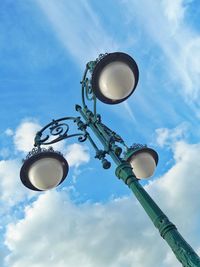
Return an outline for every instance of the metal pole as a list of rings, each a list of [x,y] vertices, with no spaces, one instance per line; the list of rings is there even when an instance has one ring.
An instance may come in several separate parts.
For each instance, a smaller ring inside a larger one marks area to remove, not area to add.
[[[156,227],[159,231],[162,237],[168,244],[171,248],[177,258],[182,264],[185,267],[200,267],[200,259],[199,257],[188,243],[184,239],[180,234],[175,226],[172,222],[171,223],[167,217],[157,205],[149,195],[140,184],[138,180],[134,175],[131,167],[129,163],[125,162],[117,166],[116,173],[117,177],[123,180],[125,184],[127,184],[134,194]]]
[[[116,169],[116,176],[122,180],[123,180],[126,185],[128,185],[150,218],[157,229],[158,229],[161,236],[168,244],[170,246],[176,257],[181,263],[185,267],[200,267],[200,259],[199,257],[188,243],[184,239],[178,231],[176,227],[168,218],[149,195],[145,190],[140,184],[138,180],[135,176],[132,169],[131,165],[127,162],[123,161],[113,150],[111,145],[108,150],[108,153],[111,157],[118,167]],[[104,131],[104,129],[101,125],[96,119],[92,112],[87,109],[86,106],[84,111],[79,105],[76,109],[80,113],[90,128],[103,145],[105,149],[108,148],[110,137],[108,133]]]

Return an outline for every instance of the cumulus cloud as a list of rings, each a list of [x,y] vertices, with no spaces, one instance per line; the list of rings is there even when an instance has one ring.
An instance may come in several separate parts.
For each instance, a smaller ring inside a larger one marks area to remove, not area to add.
[[[187,129],[188,127],[186,123],[183,123],[172,129],[166,128],[160,128],[155,130],[156,134],[156,143],[161,147],[165,146],[166,145],[170,146],[172,145],[179,140],[183,139],[186,137],[187,133]]]
[[[7,231],[6,240],[6,244],[12,252],[7,259],[9,266],[21,267],[25,267],[25,265],[43,267],[47,265],[51,267],[56,266],[63,267],[67,265],[73,267],[81,266],[85,267],[94,266],[98,267],[106,265],[119,267],[122,266],[147,266],[151,265],[157,256],[157,249],[150,246],[150,240],[155,238],[155,232],[151,230],[150,226],[145,224],[145,219],[137,209],[137,205],[128,198],[113,200],[105,205],[101,204],[83,204],[79,206],[74,205],[67,197],[64,193],[58,193],[54,191],[43,194],[39,198],[32,206],[27,207],[25,214],[25,218],[21,220],[16,224],[10,224]],[[151,254],[151,259],[145,265],[145,243],[149,245],[149,251]],[[163,255],[164,251],[163,247],[159,249],[160,255]],[[141,235],[146,236],[147,240],[141,240]],[[143,231],[139,233],[140,227],[144,227]],[[53,218],[61,224],[58,225]]]
[[[10,155],[10,150],[7,148],[3,148],[1,149],[0,150],[0,156],[5,159],[6,157],[7,159]]]
[[[13,136],[14,133],[12,129],[8,128],[7,130],[6,128],[5,134],[8,136]]]
[[[35,133],[41,129],[41,126],[34,120],[26,120],[20,124],[17,129],[14,136],[14,143],[17,150],[22,152],[26,152],[26,153],[33,149]]]
[[[87,267],[94,266],[98,267],[107,266],[115,267],[150,266],[160,267],[179,266],[178,262],[152,225],[142,209],[132,197],[126,197],[118,199],[114,199],[106,203],[85,203],[78,205],[73,203],[65,192],[50,191],[41,195],[32,205],[26,207],[24,217],[16,223],[13,223],[8,226],[5,239],[5,243],[10,251],[7,261],[9,267],[36,267],[55,266],[62,267],[66,266],[75,267],[80,266]],[[200,144],[192,145],[182,142],[177,142],[174,148],[174,156],[175,164],[165,175],[147,185],[146,188],[164,210],[167,210],[170,219],[178,225],[181,232],[195,248],[200,248],[200,242],[195,234],[200,217],[197,211],[200,205],[199,194],[200,181],[199,178],[200,167],[198,159]]]
[[[27,195],[29,194],[28,190],[27,190],[23,187],[19,178],[19,172],[21,165],[20,161],[16,160],[4,160],[0,161],[0,199],[2,204],[3,202],[4,206],[11,207],[24,200]]]
[[[89,150],[87,146],[84,146],[80,144],[76,143],[73,144],[68,146],[67,145],[66,153],[65,151],[65,156],[69,164],[69,166],[79,167],[81,164],[88,163],[90,159]]]

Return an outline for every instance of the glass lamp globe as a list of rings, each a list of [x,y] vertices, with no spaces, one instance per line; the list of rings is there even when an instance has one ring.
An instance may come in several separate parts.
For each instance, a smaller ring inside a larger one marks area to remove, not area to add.
[[[145,147],[138,149],[137,150],[131,149],[128,151],[126,160],[128,161],[133,169],[133,172],[138,179],[143,179],[151,177],[153,175],[157,165],[158,161],[158,156],[157,152],[152,149]]]
[[[138,83],[139,73],[137,65],[133,58],[128,55],[124,53],[118,52],[108,54],[99,61],[95,67],[92,74],[92,80],[91,82],[93,91],[97,98],[101,101],[108,104],[116,104],[122,102],[128,98],[134,91]]]
[[[23,165],[20,172],[20,177],[23,184],[30,189],[37,191],[42,191],[46,190],[51,189],[59,185],[66,177],[69,169],[68,164],[64,157],[60,153],[53,151],[42,151],[33,155],[26,160]]]

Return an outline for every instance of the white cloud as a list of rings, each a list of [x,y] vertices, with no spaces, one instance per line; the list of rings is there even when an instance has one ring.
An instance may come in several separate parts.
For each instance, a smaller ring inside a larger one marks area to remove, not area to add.
[[[6,158],[8,158],[9,157],[11,152],[10,151],[8,148],[4,148],[0,149],[0,156],[5,159]]]
[[[160,128],[155,130],[156,134],[156,143],[161,147],[165,146],[166,145],[170,146],[172,145],[179,140],[180,140],[186,137],[188,127],[186,123],[183,123],[172,129],[166,128]]]
[[[81,164],[88,163],[90,159],[89,150],[87,146],[84,146],[80,144],[74,143],[74,144],[67,146],[67,148],[65,152],[65,156],[70,166],[73,167],[71,166],[79,167]]]
[[[127,117],[130,117],[133,122],[136,122],[136,120],[133,112],[130,106],[126,100],[124,103],[123,101],[123,107],[124,107],[126,111],[129,116]]]
[[[155,235],[154,231],[151,231],[149,225],[145,225],[145,218],[140,214],[132,200],[127,198],[114,200],[105,205],[101,204],[85,204],[77,206],[71,203],[65,194],[55,192],[51,191],[40,196],[38,200],[31,206],[26,209],[25,218],[21,220],[16,224],[9,225],[6,237],[6,243],[8,247],[12,252],[8,258],[9,266],[24,267],[28,265],[31,267],[35,266],[42,267],[47,266],[51,267],[56,266],[63,267],[65,266],[76,267],[80,265],[84,267],[96,266],[97,267],[108,265],[112,267],[129,266],[147,266],[151,265],[157,256],[157,249],[150,247],[151,240]],[[144,247],[149,244],[149,250],[151,254],[148,264],[145,259],[145,252]],[[160,255],[164,255],[162,246],[159,251]],[[146,241],[140,239],[142,235],[147,237]],[[140,227],[144,227],[144,231],[140,232]],[[130,213],[130,209],[134,211],[134,207],[136,208],[135,212]],[[58,225],[53,218],[60,224]],[[132,232],[133,226],[135,230]]]
[[[14,133],[12,129],[8,128],[7,130],[6,128],[5,134],[8,136],[13,136]]]
[[[72,203],[65,192],[50,191],[43,194],[30,206],[27,206],[24,218],[15,223],[10,224],[7,230],[5,242],[10,251],[7,261],[9,267],[36,267],[55,266],[62,267],[66,266],[75,267],[79,266],[86,267],[96,266],[97,267],[108,266],[119,267],[124,266],[128,267],[137,266],[147,267],[152,266],[159,267],[180,266],[175,257],[159,235],[143,210],[133,198],[129,197],[118,199],[114,199],[105,204],[97,203],[86,203],[78,205]],[[200,245],[196,232],[199,230],[198,225],[200,215],[198,212],[200,204],[199,194],[200,180],[199,178],[200,168],[198,157],[200,149],[200,144],[192,145],[182,142],[178,142],[174,148],[174,154],[175,164],[163,177],[150,183],[146,188],[156,200],[160,206],[166,210],[169,217],[178,227],[183,235],[189,243],[193,242],[198,249]]]
[[[104,29],[100,22],[98,17],[95,12],[92,8],[88,1],[82,0],[77,1],[79,2],[59,0],[61,1],[51,0],[37,0],[37,3],[49,20],[57,36],[69,53],[80,63],[85,64],[89,60],[95,59],[98,54],[116,50],[117,46],[116,44]]]
[[[162,3],[164,10],[164,12],[169,21],[170,22],[171,22],[172,29],[170,30],[175,31],[176,31],[178,27],[180,27],[182,23],[184,18],[185,8],[186,8],[184,4],[185,0],[172,0],[174,1],[168,0],[164,0],[160,3]]]
[[[189,103],[193,101],[198,99],[200,95],[200,42],[200,37],[199,35],[191,34],[190,38],[188,38],[187,43],[187,45],[183,46],[180,52],[180,70],[182,74],[186,96]]]
[[[41,127],[36,121],[32,120],[25,120],[25,121],[21,123],[18,127],[14,136],[14,142],[15,146],[18,151],[27,152],[28,152],[31,150],[32,150],[34,143],[34,139],[36,132],[40,130],[41,128]]]
[[[4,203],[5,207],[11,207],[24,200],[29,194],[28,190],[25,189],[21,182],[19,177],[19,173],[21,165],[19,161],[17,160],[3,160],[1,161],[0,162],[0,197],[1,203]]]

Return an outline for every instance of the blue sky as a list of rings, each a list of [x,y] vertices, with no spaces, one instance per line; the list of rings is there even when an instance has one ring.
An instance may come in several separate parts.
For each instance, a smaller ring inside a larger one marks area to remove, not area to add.
[[[159,163],[154,177],[143,184],[148,191],[196,251],[200,253],[199,228],[200,215],[198,211],[200,206],[199,192],[200,184],[199,176],[200,170],[199,158],[200,146],[199,140],[200,132],[199,122],[200,116],[200,40],[199,17],[200,3],[196,0],[118,0],[114,1],[64,0],[1,0],[0,5],[0,82],[1,86],[0,139],[0,213],[1,217],[0,232],[0,265],[4,267],[38,267],[89,266],[142,267],[153,266],[157,267],[180,266],[177,261],[129,190],[114,175],[115,168],[113,162],[111,170],[102,170],[100,162],[94,159],[94,152],[88,143],[78,144],[76,139],[57,144],[56,148],[61,150],[68,160],[71,168],[68,178],[58,189],[43,193],[34,193],[21,186],[19,179],[21,160],[32,147],[34,134],[43,125],[54,119],[65,116],[76,116],[74,105],[81,100],[80,82],[87,62],[96,58],[100,53],[120,51],[130,54],[137,62],[140,73],[139,83],[135,92],[126,102],[115,106],[110,106],[98,103],[98,112],[102,114],[103,122],[121,135],[128,145],[135,143],[144,143],[154,148],[159,154]]]

